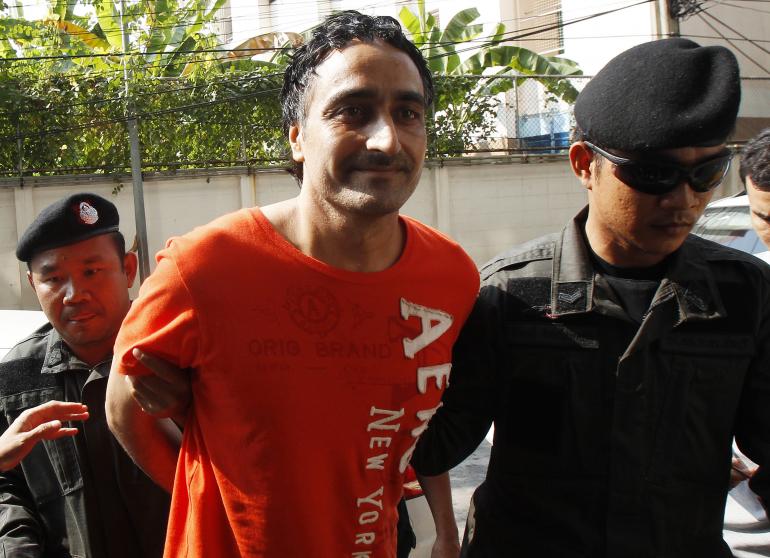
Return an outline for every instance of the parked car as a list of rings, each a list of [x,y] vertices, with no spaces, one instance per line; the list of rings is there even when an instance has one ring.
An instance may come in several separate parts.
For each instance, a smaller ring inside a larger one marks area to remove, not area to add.
[[[702,216],[693,229],[694,234],[727,246],[767,259],[763,253],[768,250],[752,228],[748,196],[744,193],[718,200],[708,205]]]

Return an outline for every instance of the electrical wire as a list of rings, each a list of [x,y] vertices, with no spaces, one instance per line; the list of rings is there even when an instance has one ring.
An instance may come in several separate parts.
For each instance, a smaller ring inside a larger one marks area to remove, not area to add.
[[[702,21],[722,38],[729,44],[737,51],[754,64],[766,73],[770,74],[769,70],[763,66],[738,46],[732,41],[726,37],[703,16],[708,14],[712,19],[717,19],[703,11],[702,13],[696,14]]]
[[[535,34],[561,28],[571,24],[588,20],[650,2],[655,0],[643,0],[636,3],[609,10],[592,14],[554,25],[548,24],[521,29],[503,34],[499,40],[492,41],[488,40],[481,43],[481,46],[489,46],[500,42],[514,40]],[[168,51],[158,51],[98,53],[69,55],[46,55],[0,59],[0,63],[30,60],[61,60],[104,57],[144,56],[168,54]],[[271,47],[273,48],[211,49],[177,50],[176,54],[195,53],[246,52],[266,52],[287,51],[291,49],[282,47]],[[446,41],[435,43],[423,43],[417,46],[447,46],[461,44],[467,41]],[[532,31],[528,33],[520,33],[523,31]]]
[[[715,21],[719,22],[722,25],[745,40],[749,40],[743,34],[723,21],[708,13],[704,11],[703,15],[708,17]],[[753,45],[768,54],[770,54],[770,50],[758,44],[759,43],[752,42]]]
[[[615,9],[593,14],[572,20],[555,26],[539,26],[522,29],[511,33],[521,33],[519,36],[508,34],[499,41],[486,41],[481,43],[488,45],[497,44],[498,42],[516,40],[537,40],[535,39],[527,39],[528,36],[590,19],[632,7],[649,2],[653,0],[647,0],[620,7]],[[82,104],[95,104],[109,102],[123,98],[121,97],[109,99],[99,99],[86,101]],[[213,52],[232,52],[237,49],[228,50],[218,49],[204,49],[206,50],[189,51],[190,53]],[[173,93],[175,89],[173,88],[169,90],[149,92],[143,93],[147,95],[160,95]],[[181,87],[176,90],[181,90],[194,89],[200,87],[205,87],[211,85],[209,83],[201,85]],[[196,105],[189,105],[186,107],[179,107],[172,109],[165,109],[173,112],[177,112]],[[710,26],[724,40],[729,40],[717,30]],[[451,43],[436,43],[433,45],[439,45],[458,44],[461,42],[455,42]],[[459,49],[454,52],[462,52],[470,49]],[[257,76],[251,79],[263,79],[263,76]],[[444,53],[437,56],[446,56],[452,53]],[[155,113],[146,113],[145,117],[150,116]],[[260,92],[246,94],[249,95],[260,94]],[[279,49],[259,49],[266,51]],[[37,57],[30,57],[31,60],[37,60]],[[242,50],[252,51],[256,49],[243,49]],[[751,41],[751,39],[743,38],[743,40]],[[124,53],[127,55],[136,53]],[[217,100],[214,104],[222,101]],[[208,60],[202,60],[199,62],[204,62]],[[50,109],[39,109],[42,110],[51,110]],[[119,119],[118,121],[122,121],[125,119]],[[246,79],[250,78],[241,78],[241,80]],[[180,64],[185,62],[181,60]]]
[[[718,4],[720,5],[742,9],[759,13],[770,14],[770,10],[763,10],[746,6],[737,5],[729,2],[719,2]]]
[[[380,6],[397,7],[400,5],[407,7],[411,5],[411,0],[398,0],[394,2],[388,0],[384,0],[361,7],[361,10]],[[209,12],[209,9],[181,8],[183,9],[163,12],[144,12],[144,15],[151,15],[161,13],[164,15],[173,14],[185,14],[199,12]],[[222,22],[242,19],[244,20],[259,19],[259,15],[254,16],[248,15],[242,16],[226,16],[218,18],[214,18],[206,23]],[[520,21],[534,19],[554,14],[550,11],[517,18],[511,18],[503,20],[500,23],[512,21]],[[158,29],[181,28],[197,25],[199,23],[176,23],[162,26],[153,26],[152,29]],[[281,7],[295,4],[300,5],[316,5],[316,0],[310,0],[312,1],[288,2],[281,3]],[[334,9],[323,9],[317,11],[319,16],[327,15],[339,11]],[[206,35],[218,37],[229,35],[231,33],[212,33]],[[492,24],[499,22],[477,22],[473,24],[479,25]],[[76,32],[66,33],[75,37],[84,33]],[[310,16],[308,20],[308,24],[312,23],[314,16]],[[120,34],[120,31],[114,31],[115,35]],[[113,17],[119,18],[121,16],[117,15]],[[104,32],[106,35],[110,32]]]

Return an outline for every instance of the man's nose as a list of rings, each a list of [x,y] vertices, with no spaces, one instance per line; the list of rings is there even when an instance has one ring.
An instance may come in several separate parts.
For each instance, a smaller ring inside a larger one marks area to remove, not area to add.
[[[74,278],[69,278],[66,282],[63,302],[66,304],[76,304],[82,302],[88,298],[89,293],[83,282]]]
[[[700,204],[700,194],[696,192],[692,188],[687,180],[683,180],[672,190],[661,196],[661,205],[665,207],[676,208],[693,208]]]
[[[368,150],[379,151],[389,155],[394,155],[399,152],[401,148],[398,136],[398,132],[395,124],[393,120],[390,116],[383,116],[373,121],[370,126],[368,132],[368,137],[366,146]]]

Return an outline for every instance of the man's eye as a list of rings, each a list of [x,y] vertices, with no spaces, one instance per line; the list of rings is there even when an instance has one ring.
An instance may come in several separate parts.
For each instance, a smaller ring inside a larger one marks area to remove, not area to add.
[[[49,276],[45,277],[42,281],[45,283],[50,284],[55,284],[59,282],[61,277],[57,276]]]
[[[406,120],[419,120],[422,114],[417,111],[410,109],[402,109],[401,114],[402,118]]]
[[[85,270],[85,275],[88,276],[92,276],[99,272],[101,270],[97,268],[89,268]]]
[[[343,117],[352,118],[360,118],[363,114],[363,110],[359,107],[355,106],[343,107],[339,112]]]

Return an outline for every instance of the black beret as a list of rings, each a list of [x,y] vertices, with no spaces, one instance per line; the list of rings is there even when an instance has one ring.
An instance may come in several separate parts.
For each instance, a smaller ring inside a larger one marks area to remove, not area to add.
[[[740,101],[740,84],[738,62],[730,50],[719,46],[703,47],[688,39],[670,38],[637,45],[612,59],[585,87],[578,96],[574,110],[576,123],[587,139],[602,147],[628,151],[649,150],[718,145],[724,142],[734,127]]]
[[[118,231],[119,217],[117,209],[113,203],[95,194],[89,193],[79,193],[60,200],[43,209],[23,234],[16,249],[16,256],[20,261],[29,262],[34,255],[42,251],[75,243],[100,235]]]

